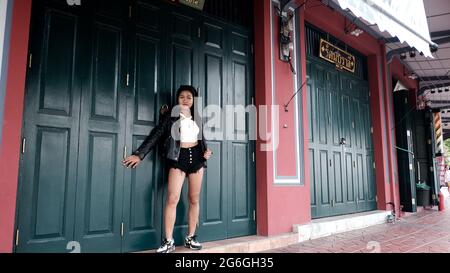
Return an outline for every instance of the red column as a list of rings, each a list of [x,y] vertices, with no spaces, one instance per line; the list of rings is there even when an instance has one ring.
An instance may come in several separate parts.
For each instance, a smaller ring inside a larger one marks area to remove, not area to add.
[[[368,57],[369,86],[371,95],[370,98],[373,132],[373,138],[375,169],[378,203],[378,209],[383,210],[387,209],[386,203],[391,201],[389,183],[389,178],[387,174],[389,169],[388,154],[386,147],[388,145],[386,137],[386,129],[385,114],[387,110],[387,106],[385,103],[383,72],[382,68],[383,58],[379,55],[372,55]]]
[[[395,137],[395,117],[392,117],[393,109],[390,108],[395,107],[390,102],[391,92],[394,90],[389,86],[388,71],[386,51],[385,45],[381,45],[380,50],[382,54],[382,67],[384,86],[383,84],[383,89],[385,93],[384,98],[384,102],[386,109],[386,120],[387,132],[386,130],[387,138],[388,155],[389,169],[390,191],[391,192],[390,201],[395,204],[395,211],[396,215],[400,215],[400,202],[398,190],[398,180],[395,174],[398,166],[396,161],[394,162],[394,153],[396,153],[396,149],[394,147],[396,146]],[[393,209],[392,207],[388,207],[386,208]]]
[[[8,75],[6,88],[2,143],[0,150],[0,252],[12,252],[13,248],[16,204],[17,194],[19,162],[21,139],[22,119],[24,99],[26,71],[28,51],[28,42],[32,0],[15,0],[13,3],[13,12],[10,42],[9,61],[7,71]]]
[[[255,23],[254,33],[255,39],[255,70],[256,106],[267,106],[278,105],[280,110],[279,115],[279,121],[273,124],[278,132],[278,148],[274,151],[261,151],[261,145],[270,143],[258,139],[256,149],[256,163],[257,175],[256,179],[257,203],[257,231],[259,235],[270,235],[291,232],[294,224],[300,224],[310,221],[310,200],[308,156],[307,135],[308,114],[306,104],[306,91],[297,96],[299,106],[293,100],[289,106],[289,111],[285,112],[283,106],[292,96],[296,92],[294,84],[296,80],[295,75],[291,72],[289,64],[279,60],[278,33],[278,19],[275,8],[271,8],[272,0],[258,1],[254,0]],[[273,113],[269,112],[267,121],[268,133],[273,131],[272,124]],[[302,59],[302,75],[304,80],[306,73],[306,64],[304,56],[296,56]],[[303,120],[296,120],[296,112],[300,111],[303,108]],[[300,143],[304,143],[304,154],[297,156]],[[300,175],[299,163],[304,170],[304,176]],[[299,45],[304,53],[304,38]],[[303,20],[299,26],[303,36]],[[303,127],[303,135],[300,135],[299,125]],[[259,116],[263,113],[258,111]]]
[[[398,164],[394,155],[397,151],[394,147],[396,146],[396,142],[395,117],[392,115],[394,111],[393,109],[387,113],[387,117],[390,130],[389,131],[389,136],[392,141],[390,144],[392,148],[390,154],[392,169],[390,174],[391,180],[397,182],[391,185],[392,196],[391,197],[395,204],[396,208],[396,215],[401,216],[400,211],[400,196],[398,180],[398,172],[394,172],[398,169]],[[410,96],[413,106],[416,102],[417,94],[419,88],[419,84],[418,80],[414,80],[409,78],[410,73],[400,61],[396,56],[389,65],[390,69],[390,74],[387,73],[388,63],[387,65],[386,57],[384,57],[384,68],[386,71],[385,76],[387,77],[394,78],[401,81],[403,85],[410,90]],[[390,79],[385,77],[386,92],[386,96],[392,95],[393,89],[390,83]],[[384,46],[382,46],[383,53],[386,50]],[[396,106],[392,105],[390,106],[393,108]],[[390,101],[386,101],[387,105]]]
[[[255,64],[255,106],[266,105],[270,105],[271,80],[270,61],[271,50],[270,45],[270,21],[266,18],[270,18],[270,1],[253,0],[254,14]],[[268,235],[268,180],[273,172],[269,154],[260,149],[261,145],[267,143],[258,137],[256,144],[256,209],[257,235]],[[268,120],[266,125],[269,131],[271,131],[271,124]],[[266,115],[270,118],[270,112]],[[258,110],[258,117],[261,114]]]

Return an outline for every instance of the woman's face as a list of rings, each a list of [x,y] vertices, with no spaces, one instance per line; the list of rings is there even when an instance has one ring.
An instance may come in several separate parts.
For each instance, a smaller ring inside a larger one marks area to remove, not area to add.
[[[185,106],[183,107],[191,108],[194,102],[192,93],[188,91],[182,91],[179,96],[178,98],[178,102],[180,106]]]

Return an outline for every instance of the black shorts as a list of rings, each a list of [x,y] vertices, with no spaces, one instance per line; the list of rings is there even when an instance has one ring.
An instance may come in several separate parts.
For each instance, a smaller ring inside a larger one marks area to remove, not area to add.
[[[172,160],[168,160],[168,169],[172,168],[179,169],[184,172],[188,175],[194,173],[198,171],[202,168],[206,168],[206,163],[205,165],[206,160],[203,153],[200,144],[190,148],[180,148],[180,154],[177,161]]]

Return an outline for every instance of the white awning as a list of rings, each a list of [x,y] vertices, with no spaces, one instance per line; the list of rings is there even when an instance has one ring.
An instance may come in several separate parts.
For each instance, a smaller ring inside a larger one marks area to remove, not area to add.
[[[380,31],[387,31],[390,35],[399,39],[401,43],[406,42],[409,46],[414,47],[417,51],[422,52],[427,57],[433,57],[430,51],[429,44],[435,44],[431,41],[423,0],[338,0],[339,4],[343,10],[348,9],[358,17],[362,18],[371,24],[377,24]]]

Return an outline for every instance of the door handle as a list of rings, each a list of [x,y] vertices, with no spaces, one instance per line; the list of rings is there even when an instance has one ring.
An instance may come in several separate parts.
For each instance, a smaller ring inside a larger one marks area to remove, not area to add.
[[[169,106],[166,104],[165,104],[161,106],[160,109],[160,114],[164,115],[165,114],[169,111]]]
[[[341,138],[340,141],[340,145],[346,145],[346,139],[345,138]]]

